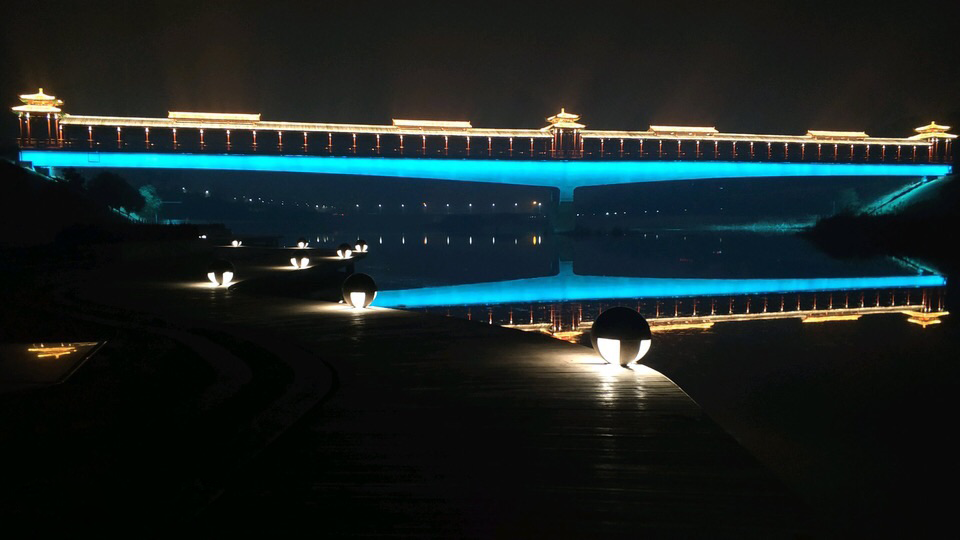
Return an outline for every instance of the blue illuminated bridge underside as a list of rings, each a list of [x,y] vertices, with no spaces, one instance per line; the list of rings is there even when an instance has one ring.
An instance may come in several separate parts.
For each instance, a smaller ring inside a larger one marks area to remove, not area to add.
[[[946,285],[946,279],[939,275],[821,278],[749,279],[691,279],[589,276],[576,275],[562,269],[560,275],[505,281],[399,290],[380,291],[375,303],[382,307],[422,307],[460,305],[485,305],[635,298],[658,298],[708,296],[721,296],[873,289],[939,287]]]
[[[921,164],[779,163],[775,162],[675,161],[539,161],[354,157],[322,156],[128,153],[22,150],[20,160],[42,167],[140,168],[251,171],[372,176],[494,183],[559,188],[562,200],[572,200],[574,189],[578,187],[663,181],[731,178],[861,176],[941,176],[951,173],[951,165]]]

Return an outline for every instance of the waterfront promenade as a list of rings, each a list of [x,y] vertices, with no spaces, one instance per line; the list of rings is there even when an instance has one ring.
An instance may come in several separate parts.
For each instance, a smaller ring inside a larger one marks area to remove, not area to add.
[[[147,530],[167,524],[220,531],[293,532],[307,527],[324,536],[555,537],[616,537],[646,534],[680,537],[804,537],[816,530],[805,508],[670,380],[650,369],[628,370],[601,364],[591,350],[544,336],[461,320],[382,308],[361,312],[310,298],[310,287],[298,298],[267,295],[252,276],[268,283],[279,275],[296,276],[305,284],[304,274],[263,266],[238,269],[239,284],[229,291],[208,288],[190,271],[205,254],[149,264],[118,265],[76,285],[65,297],[75,315],[159,332],[195,353],[215,373],[196,395],[165,395],[161,400],[196,402],[203,426],[201,438],[176,441],[200,457],[184,475],[193,482],[179,489],[182,504],[138,507],[138,528]],[[153,486],[141,485],[116,500],[139,496],[150,502]],[[162,457],[144,446],[144,469]],[[191,436],[172,427],[157,438]],[[330,287],[318,279],[313,290],[329,295]],[[670,355],[655,347],[651,354]]]

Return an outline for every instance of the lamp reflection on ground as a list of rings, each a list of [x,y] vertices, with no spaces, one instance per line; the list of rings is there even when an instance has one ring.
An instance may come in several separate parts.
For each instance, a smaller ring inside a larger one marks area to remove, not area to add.
[[[29,344],[17,343],[0,343],[0,391],[15,389],[20,387],[62,383],[106,342],[77,342],[35,343]]]
[[[77,350],[76,346],[62,344],[59,346],[49,346],[42,344],[38,346],[27,348],[28,352],[35,353],[37,358],[47,358],[51,357],[58,359],[62,356],[75,353]]]

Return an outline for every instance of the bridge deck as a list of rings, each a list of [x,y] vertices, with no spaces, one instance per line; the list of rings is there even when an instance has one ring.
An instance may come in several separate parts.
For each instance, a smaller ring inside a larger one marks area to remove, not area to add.
[[[452,159],[268,155],[147,153],[22,150],[20,160],[43,167],[148,168],[162,169],[237,170],[371,176],[494,183],[560,188],[561,200],[572,200],[576,187],[663,181],[729,178],[825,177],[838,176],[938,176],[949,174],[952,168],[949,164],[887,164],[697,161],[559,161],[486,160]]]

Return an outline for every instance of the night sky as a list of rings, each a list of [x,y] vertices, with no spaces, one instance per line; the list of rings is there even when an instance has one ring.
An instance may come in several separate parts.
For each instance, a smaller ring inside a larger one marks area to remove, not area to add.
[[[465,119],[480,127],[539,127],[562,106],[583,115],[583,122],[596,129],[644,129],[650,124],[712,125],[723,131],[803,134],[807,129],[865,130],[873,136],[905,136],[932,119],[944,124],[960,120],[960,66],[955,34],[960,2],[900,3],[895,11],[877,3],[733,2],[576,3],[416,2],[294,2],[67,2],[45,1],[8,7],[2,42],[2,90],[9,107],[18,103],[15,95],[41,87],[65,100],[66,113],[165,117],[167,110],[258,112],[270,120],[390,123],[391,118]],[[5,138],[17,133],[12,113],[3,125]]]

